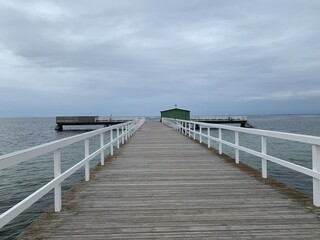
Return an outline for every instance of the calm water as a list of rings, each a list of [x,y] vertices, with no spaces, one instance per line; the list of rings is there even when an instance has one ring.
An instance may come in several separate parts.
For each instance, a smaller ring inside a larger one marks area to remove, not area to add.
[[[0,170],[0,211],[1,213],[7,210],[41,187],[46,183],[53,179],[53,152],[30,161],[25,162],[4,170]],[[0,155],[9,153],[63,138],[86,132],[89,130],[77,127],[69,127],[70,131],[66,131],[58,132],[54,130],[55,126],[55,118],[13,118],[11,119],[0,119]],[[31,223],[36,217],[53,203],[53,191],[41,199],[18,217],[10,223],[0,230],[0,239],[12,239]],[[84,143],[83,141],[62,149],[61,156],[62,171],[66,170],[84,158]],[[84,170],[80,170],[66,180],[62,185],[62,190],[65,191],[70,188],[73,184],[84,177]],[[99,148],[99,136],[90,140],[90,154]],[[92,168],[99,163],[101,157],[98,157],[90,163]],[[109,136],[105,133],[105,142],[109,141]],[[90,126],[90,131],[96,128]]]
[[[20,164],[15,167],[0,171],[0,211],[1,213],[8,209],[42,186],[53,178],[53,155],[52,153],[33,160]],[[83,130],[75,129],[71,131],[56,132],[54,129],[55,125],[55,118],[14,118],[12,119],[0,119],[0,155],[23,149],[59,139],[82,133],[89,129]],[[269,115],[267,116],[248,116],[249,122],[260,129],[279,131],[320,136],[320,115]],[[309,145],[273,139],[268,139],[268,153],[272,155],[303,166],[311,168],[311,146]],[[0,239],[12,239],[27,226],[42,212],[53,203],[53,193],[49,193],[43,198],[0,231]],[[268,162],[268,176],[275,178],[311,196],[312,190],[312,182],[311,178]],[[84,158],[84,143],[80,142],[62,150],[62,171],[66,170],[80,160]],[[260,151],[260,138],[247,134],[240,134],[240,144]],[[240,153],[240,161],[245,163],[257,169],[261,169],[261,159],[252,156],[244,153]],[[78,172],[63,183],[63,191],[67,190],[76,182],[84,177],[84,169]],[[90,153],[99,148],[98,137],[90,141]],[[233,133],[227,131],[223,131],[223,139],[234,142],[234,137]],[[234,158],[234,150],[228,147],[224,146],[223,151]],[[90,165],[93,167],[98,164],[100,160],[98,156]],[[217,132],[213,130],[211,135],[217,135]],[[109,136],[105,136],[105,142],[108,141]],[[211,146],[218,147],[213,141]]]
[[[309,135],[320,136],[320,115],[270,115],[264,116],[251,116],[248,118],[250,123],[256,128],[260,129],[285,132]],[[283,140],[267,138],[267,153],[272,156],[303,166],[310,168],[312,167],[312,149],[311,145]],[[291,187],[296,189],[312,197],[312,178],[297,172],[275,164],[268,161],[268,176],[277,179]],[[257,151],[261,151],[261,137],[247,134],[240,133],[240,145],[253,149]],[[261,159],[246,153],[240,151],[240,161],[252,167],[261,171]],[[234,133],[229,131],[222,131],[223,139],[234,143]],[[223,152],[232,157],[235,158],[235,151],[231,148],[227,146],[223,146]],[[210,133],[214,136],[218,137],[218,132],[214,130]],[[211,143],[214,148],[218,148],[218,144],[214,142]]]

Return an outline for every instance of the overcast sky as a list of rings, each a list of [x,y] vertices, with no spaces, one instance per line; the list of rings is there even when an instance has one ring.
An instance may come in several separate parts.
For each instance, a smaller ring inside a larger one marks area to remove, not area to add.
[[[159,111],[176,106],[191,110],[191,115],[197,115],[295,113],[320,113],[320,0],[314,0],[252,0],[248,1],[244,0],[135,0],[95,1],[63,0],[59,1],[31,0],[0,0],[0,117],[21,116],[92,115],[107,116],[111,114],[120,116],[137,115],[159,115]]]

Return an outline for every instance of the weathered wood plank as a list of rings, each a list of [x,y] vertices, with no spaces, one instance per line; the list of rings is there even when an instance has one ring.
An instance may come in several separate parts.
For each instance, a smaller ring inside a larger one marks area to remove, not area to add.
[[[26,231],[18,239],[158,239],[276,239],[320,239],[320,223],[316,215],[293,200],[281,194],[271,186],[263,183],[229,164],[202,146],[159,123],[148,122],[130,140],[128,144],[124,145],[110,161],[94,175],[89,183],[81,183],[77,185],[76,190],[68,192],[63,201],[63,209],[61,213],[46,212]]]

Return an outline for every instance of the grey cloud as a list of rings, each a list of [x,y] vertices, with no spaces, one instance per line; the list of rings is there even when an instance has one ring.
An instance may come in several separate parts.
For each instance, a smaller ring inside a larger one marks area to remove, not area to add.
[[[37,102],[45,101],[55,109],[61,104],[61,111],[67,112],[72,110],[55,100],[68,98],[68,94],[73,98],[71,105],[82,114],[95,109],[98,115],[101,107],[111,109],[119,108],[117,112],[125,116],[129,111],[134,114],[130,103],[137,103],[139,108],[146,110],[145,114],[157,114],[159,110],[178,103],[188,108],[194,107],[199,114],[207,114],[206,107],[216,105],[210,114],[255,113],[262,113],[259,104],[271,106],[276,101],[286,101],[278,105],[284,107],[288,104],[299,106],[296,101],[309,99],[308,104],[317,99],[320,88],[319,32],[318,27],[320,18],[318,12],[320,5],[318,1],[251,1],[128,1],[93,1],[86,3],[75,1],[0,1],[0,73],[1,92],[6,87],[12,94],[18,96],[24,89],[29,94],[35,107],[30,111],[30,115],[47,115],[40,106],[37,112]],[[103,106],[98,102],[104,99],[108,102]],[[17,100],[17,106],[23,106],[24,102]],[[60,114],[56,110],[52,110],[51,115]],[[83,102],[83,96],[91,99]],[[85,107],[76,106],[77,102]],[[303,112],[306,108],[296,109]],[[0,115],[7,115],[4,110]]]

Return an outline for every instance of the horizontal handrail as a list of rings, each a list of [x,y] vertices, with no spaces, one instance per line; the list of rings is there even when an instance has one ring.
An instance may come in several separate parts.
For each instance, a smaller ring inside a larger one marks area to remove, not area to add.
[[[213,120],[211,121],[215,120],[228,121],[226,120],[235,121],[247,121],[247,117],[245,116],[191,116],[190,119],[194,121],[198,121]]]
[[[100,116],[102,117],[98,117],[96,120],[96,122],[112,121],[131,121],[137,118],[138,117],[134,117],[118,116],[120,117],[116,116],[109,116],[111,117],[104,116]]]
[[[249,129],[237,127],[218,124],[203,123],[201,122],[167,118],[163,118],[162,122],[167,125],[182,132],[190,137],[194,138],[199,137],[199,142],[202,143],[202,139],[206,137],[208,146],[210,148],[210,139],[218,143],[219,143],[219,154],[222,154],[222,146],[225,145],[235,149],[235,159],[236,163],[239,163],[239,150],[261,158],[262,164],[262,177],[267,179],[267,161],[269,161],[304,174],[313,178],[313,204],[316,206],[320,206],[320,137],[305,135],[264,130],[254,129]],[[304,143],[312,145],[312,169],[307,168],[267,154],[267,138],[273,138]],[[255,135],[261,137],[261,152],[239,145],[239,133],[243,133]],[[235,143],[230,142],[222,139],[222,130],[232,131],[235,135]],[[218,129],[218,137],[211,136],[210,129]],[[203,133],[201,129],[208,129],[207,133]]]
[[[103,128],[74,136],[69,137],[59,140],[54,141],[33,147],[4,155],[0,156],[0,170],[17,164],[34,158],[45,154],[53,151],[67,146],[85,139],[91,138],[95,136],[108,131],[113,130],[126,125],[128,123],[122,123],[122,124],[111,126],[112,127]]]
[[[122,145],[126,139],[132,136],[137,129],[145,122],[145,119],[136,119],[136,120],[104,128],[55,141],[5,155],[0,157],[0,169],[3,169],[48,153],[53,152],[54,154],[54,178],[39,189],[0,215],[0,229],[53,189],[55,190],[55,211],[57,212],[61,211],[61,183],[67,178],[80,169],[85,165],[85,180],[89,182],[90,176],[90,171],[89,162],[101,153],[101,165],[104,165],[104,150],[110,147],[110,154],[113,155],[113,148],[115,144],[119,149],[121,141]],[[74,143],[85,140],[85,158],[61,174],[61,149]],[[100,148],[89,155],[89,139],[96,136],[100,136]],[[108,132],[110,133],[110,141],[104,145],[104,134]],[[113,133],[116,129],[116,138],[113,137]]]
[[[205,123],[194,121],[190,121],[180,120],[174,119],[175,121],[186,122],[191,124],[200,125],[205,128],[220,129],[227,130],[235,132],[247,133],[250,134],[263,136],[281,139],[284,140],[294,141],[299,142],[311,144],[320,145],[320,137],[319,137],[308,135],[289,133],[275,131],[263,130],[257,129],[236,127],[232,126],[217,124]],[[168,118],[162,118],[165,119],[170,119]]]

